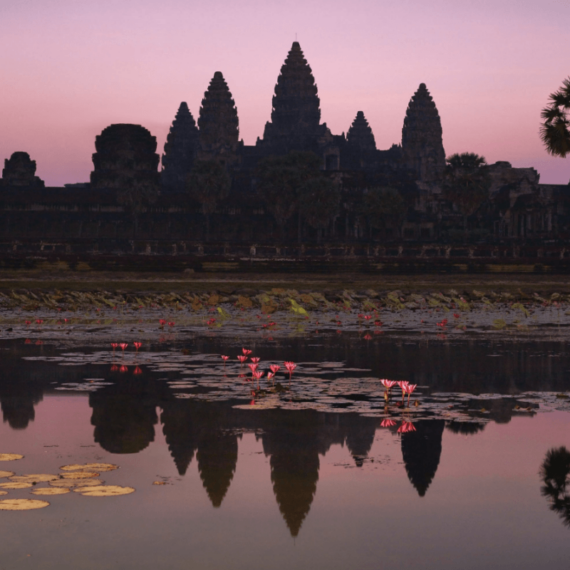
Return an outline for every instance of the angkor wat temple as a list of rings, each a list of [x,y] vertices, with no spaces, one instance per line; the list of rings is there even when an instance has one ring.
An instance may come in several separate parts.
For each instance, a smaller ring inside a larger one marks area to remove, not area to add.
[[[90,183],[48,187],[35,175],[36,165],[25,152],[16,152],[6,161],[0,182],[0,248],[12,252],[41,248],[42,252],[83,253],[89,251],[204,255],[213,243],[222,248],[209,253],[227,255],[233,247],[246,247],[249,254],[264,246],[274,247],[276,255],[283,255],[282,247],[294,247],[300,256],[311,243],[318,249],[342,246],[358,256],[358,247],[366,247],[366,255],[386,256],[389,247],[402,251],[413,243],[423,253],[432,248],[435,256],[449,256],[449,248],[459,245],[471,248],[466,256],[478,257],[477,248],[488,248],[490,257],[545,257],[544,243],[556,248],[554,258],[565,259],[564,241],[570,237],[569,186],[541,184],[534,168],[515,168],[503,161],[485,167],[489,182],[487,198],[467,216],[443,191],[446,169],[441,120],[435,103],[424,82],[411,97],[403,122],[401,142],[384,151],[377,148],[374,134],[362,111],[357,111],[345,134],[335,135],[321,119],[320,101],[315,80],[298,42],[294,42],[280,71],[272,101],[271,116],[255,145],[249,146],[239,139],[238,109],[221,71],[215,73],[204,95],[196,122],[186,102],[180,103],[165,144],[160,171],[156,137],[140,125],[117,124],[106,127],[96,139]],[[286,157],[296,152],[316,155],[320,165],[320,176],[332,181],[341,193],[337,209],[321,227],[310,223],[299,206],[292,204],[290,217],[279,233],[268,201],[260,200],[259,165],[270,157]],[[224,167],[231,178],[231,190],[211,207],[213,233],[206,240],[203,204],[188,192],[188,180],[198,162],[214,161]],[[388,215],[380,222],[363,207],[372,188],[391,188],[403,203],[401,216]],[[508,247],[534,247],[533,253],[507,253]]]

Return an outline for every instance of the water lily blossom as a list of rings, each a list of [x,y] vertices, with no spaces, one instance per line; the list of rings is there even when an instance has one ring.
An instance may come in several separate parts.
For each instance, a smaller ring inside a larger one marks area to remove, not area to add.
[[[295,363],[291,362],[284,362],[284,365],[287,371],[289,372],[290,378],[291,379],[292,374],[295,369],[297,366]]]
[[[409,407],[410,397],[411,395],[417,387],[417,385],[413,384],[408,384],[403,388],[403,392],[408,395],[408,405]]]
[[[383,379],[380,380],[380,381],[383,386],[388,390],[391,390],[392,387],[396,385],[397,382],[393,380]]]
[[[128,344],[129,343],[120,343],[119,347],[120,346],[122,350],[123,351],[127,348]]]
[[[242,348],[242,351],[243,355],[248,356],[252,353],[252,351],[244,348]]]
[[[381,427],[385,427],[387,428],[392,427],[396,425],[396,421],[390,418],[385,418],[381,423]]]
[[[271,366],[270,364],[270,369],[274,376],[278,371],[279,371],[281,367],[280,366],[276,364],[272,364]]]
[[[251,361],[256,364],[259,363],[260,359],[259,357],[251,357]]]
[[[407,433],[414,432],[417,430],[412,422],[404,421],[403,421],[399,428],[398,427],[397,433]]]
[[[258,364],[256,363],[250,363],[252,364],[248,364],[248,366],[250,369],[252,373],[253,376],[255,372],[256,372],[258,368]]]
[[[143,345],[142,344],[141,342],[135,342],[133,343],[135,347],[137,352],[138,352],[139,348]]]
[[[244,355],[238,355],[237,358],[243,366],[248,357]]]

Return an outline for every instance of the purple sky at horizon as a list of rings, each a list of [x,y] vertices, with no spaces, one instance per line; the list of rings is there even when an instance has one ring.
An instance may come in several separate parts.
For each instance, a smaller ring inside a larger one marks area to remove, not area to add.
[[[238,0],[164,0],[160,3],[143,0],[26,0],[2,0],[0,7],[0,47],[4,54],[0,68],[3,86],[0,92],[0,164],[15,151],[27,151],[37,163],[37,174],[50,186],[89,180],[95,136],[112,123],[134,123],[146,126],[157,139],[161,155],[166,136],[180,102],[186,100],[196,120],[204,92],[215,71],[222,71],[238,107],[240,134],[246,144],[254,144],[270,117],[273,91],[278,74],[296,34],[318,84],[322,118],[336,135],[347,131],[358,110],[364,111],[381,150],[399,142],[407,104],[420,83],[425,82],[441,114],[445,153],[477,152],[490,163],[505,159],[518,167],[535,167],[541,175],[541,182],[567,184],[570,178],[570,160],[548,156],[539,138],[540,111],[570,73],[566,51],[570,4],[567,0],[401,0],[397,2],[321,0]]]

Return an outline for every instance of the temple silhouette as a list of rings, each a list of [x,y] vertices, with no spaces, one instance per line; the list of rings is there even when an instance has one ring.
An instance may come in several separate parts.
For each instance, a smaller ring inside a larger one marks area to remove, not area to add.
[[[240,141],[238,108],[222,72],[215,71],[195,118],[187,102],[180,102],[160,157],[155,136],[141,125],[112,124],[96,136],[90,182],[66,184],[64,188],[48,187],[35,175],[36,165],[27,153],[19,151],[6,159],[0,182],[0,246],[13,257],[37,251],[62,255],[123,252],[169,255],[243,255],[238,245],[249,245],[249,254],[255,256],[260,243],[269,246],[262,254],[267,257],[284,255],[279,245],[296,243],[295,255],[309,255],[303,245],[316,243],[311,255],[402,257],[410,244],[425,244],[409,255],[422,258],[481,257],[491,263],[498,258],[547,257],[564,260],[568,253],[556,241],[545,247],[544,240],[564,240],[570,237],[570,192],[567,185],[543,185],[534,168],[515,168],[503,161],[485,167],[489,183],[488,198],[463,221],[464,216],[444,191],[446,164],[441,118],[434,100],[424,82],[412,93],[403,120],[401,140],[384,150],[379,149],[364,112],[355,108],[355,118],[344,133],[334,135],[321,118],[321,102],[313,73],[298,42],[294,42],[277,77],[269,119],[254,146]],[[296,156],[295,153],[310,153],[318,161],[321,176],[340,188],[340,204],[329,220],[316,227],[299,207],[279,234],[268,203],[260,199],[259,168],[268,158]],[[213,234],[206,240],[203,206],[188,191],[188,180],[199,163],[213,161],[223,166],[231,177],[231,192],[213,205]],[[381,218],[367,207],[367,195],[377,188],[386,188],[400,197],[401,213]],[[471,244],[471,249],[453,252],[454,243]],[[353,244],[368,244],[375,247],[360,251]],[[206,241],[224,245],[210,249]],[[391,252],[390,244],[402,244]],[[466,222],[469,232],[460,232]],[[515,244],[517,249],[500,247]]]

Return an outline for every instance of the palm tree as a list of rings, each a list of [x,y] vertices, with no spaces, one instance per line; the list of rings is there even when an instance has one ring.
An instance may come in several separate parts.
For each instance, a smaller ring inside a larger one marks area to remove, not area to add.
[[[130,176],[124,176],[120,181],[117,193],[117,199],[118,203],[124,205],[133,217],[133,238],[135,238],[138,231],[138,220],[139,214],[143,211],[151,204],[155,202],[160,193],[158,181],[156,179],[142,178],[137,179]]]
[[[224,199],[228,196],[231,185],[231,179],[225,168],[217,161],[210,160],[208,161],[197,161],[187,179],[187,187],[189,194],[201,204],[202,212],[206,220],[206,241],[209,241],[210,231],[210,215],[215,212],[218,202]]]
[[[265,158],[260,162],[256,171],[257,191],[264,202],[268,210],[273,216],[280,230],[280,238],[284,239],[284,227],[295,211],[299,211],[299,200],[301,188],[305,182],[311,178],[318,176],[321,160],[312,152],[293,151],[284,156],[276,156]]]
[[[326,228],[334,217],[338,214],[340,201],[340,191],[337,185],[330,179],[323,176],[307,180],[301,189],[301,194],[299,202],[299,209],[301,214],[310,226],[317,229],[319,243],[322,230]]]
[[[363,201],[362,213],[366,216],[368,223],[371,228],[386,228],[389,222],[393,222],[400,231],[407,209],[407,208],[404,200],[398,191],[391,187],[380,186],[371,188],[364,196]]]
[[[444,198],[456,206],[463,217],[464,231],[467,235],[467,223],[468,217],[476,212],[484,201],[488,199],[491,182],[488,172],[485,158],[474,153],[453,154],[446,159],[447,163],[443,185]]]
[[[553,448],[548,451],[541,467],[540,474],[544,484],[541,489],[541,493],[549,502],[551,510],[559,514],[566,526],[570,526],[570,452],[564,447]]]
[[[540,136],[549,154],[564,158],[570,151],[570,135],[568,114],[570,111],[570,77],[563,81],[563,85],[561,89],[549,95],[550,105],[542,109],[541,116],[544,120],[540,129]]]

